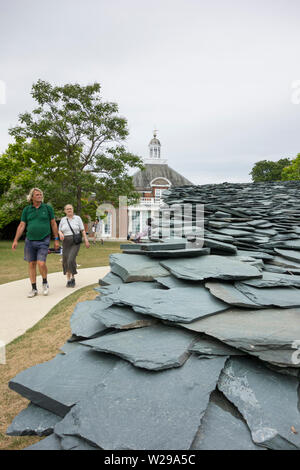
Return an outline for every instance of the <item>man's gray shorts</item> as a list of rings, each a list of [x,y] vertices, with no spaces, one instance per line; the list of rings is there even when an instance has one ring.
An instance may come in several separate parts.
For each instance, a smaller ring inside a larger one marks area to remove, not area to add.
[[[32,241],[32,240],[25,239],[24,254],[24,260],[29,262],[38,261],[44,261],[45,263],[48,253],[48,252],[50,241],[50,237],[49,235],[42,240],[36,240]]]

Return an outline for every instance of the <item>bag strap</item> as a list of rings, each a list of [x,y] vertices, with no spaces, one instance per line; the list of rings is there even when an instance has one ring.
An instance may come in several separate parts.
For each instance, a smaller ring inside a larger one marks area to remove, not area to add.
[[[68,224],[74,236],[75,233],[69,222],[68,217],[66,217]]]

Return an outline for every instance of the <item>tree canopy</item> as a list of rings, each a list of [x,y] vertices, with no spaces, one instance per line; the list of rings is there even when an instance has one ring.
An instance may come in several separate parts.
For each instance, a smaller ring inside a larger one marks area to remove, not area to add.
[[[282,172],[284,168],[290,166],[291,162],[289,158],[282,158],[276,162],[267,160],[264,160],[256,162],[251,171],[250,174],[254,182],[265,182],[280,181],[282,178]]]
[[[300,180],[300,154],[298,154],[296,158],[292,160],[291,164],[287,167],[283,169],[282,174],[282,180]]]
[[[127,196],[130,204],[139,198],[128,172],[130,168],[144,168],[141,159],[126,150],[123,144],[129,134],[126,119],[118,114],[118,104],[103,101],[100,91],[100,83],[84,86],[75,83],[62,86],[53,86],[46,81],[38,80],[32,87],[32,96],[38,106],[30,113],[19,114],[19,124],[8,131],[15,141],[0,158],[0,193],[2,197],[0,215],[0,227],[19,217],[19,210],[26,204],[25,195],[30,188],[36,186],[44,190],[46,202],[51,203],[56,211],[61,211],[66,203],[74,204],[76,214],[83,215],[95,210],[97,204],[107,200],[116,205],[120,195]]]

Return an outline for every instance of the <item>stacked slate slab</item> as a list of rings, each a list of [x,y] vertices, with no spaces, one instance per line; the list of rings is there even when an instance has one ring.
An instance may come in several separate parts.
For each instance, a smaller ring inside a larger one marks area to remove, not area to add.
[[[190,234],[183,233],[181,238],[154,238],[148,243],[123,245],[123,253],[110,255],[111,272],[99,281],[98,298],[77,304],[70,320],[72,336],[54,359],[21,372],[9,384],[10,388],[29,400],[29,406],[14,419],[7,431],[9,435],[47,436],[27,450],[220,450],[300,450],[300,215],[299,182],[269,184],[230,184],[180,187],[167,191],[166,200],[169,204],[203,204],[205,216],[201,237],[192,216],[189,222]]]

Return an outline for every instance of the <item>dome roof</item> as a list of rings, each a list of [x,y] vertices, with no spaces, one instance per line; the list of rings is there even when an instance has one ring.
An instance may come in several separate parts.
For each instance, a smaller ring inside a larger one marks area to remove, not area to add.
[[[152,138],[149,144],[150,145],[157,145],[161,146],[160,141],[155,137],[153,138]]]

